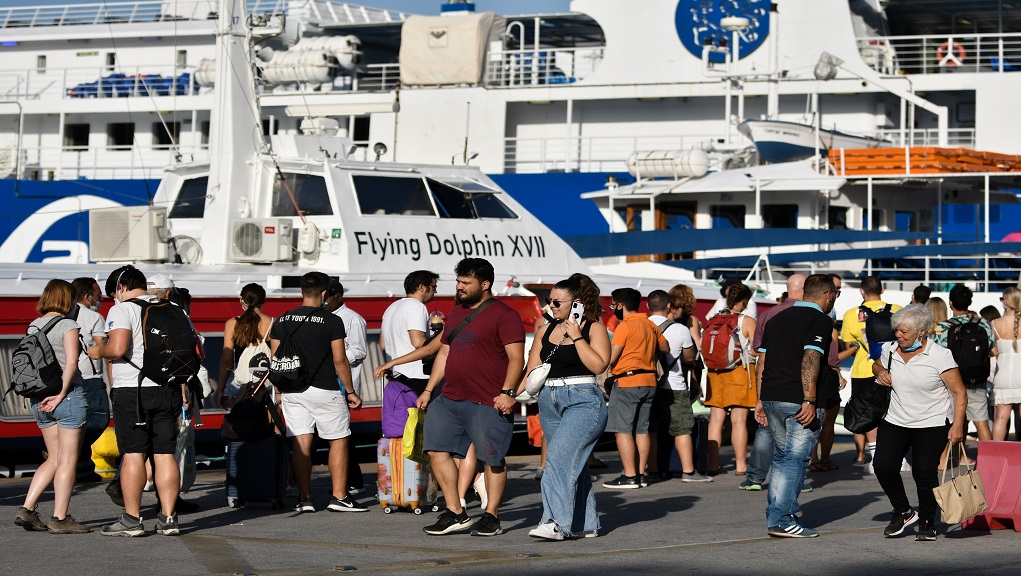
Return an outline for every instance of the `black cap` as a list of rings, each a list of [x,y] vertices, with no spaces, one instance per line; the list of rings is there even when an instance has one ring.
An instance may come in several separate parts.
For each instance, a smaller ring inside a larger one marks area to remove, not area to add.
[[[740,278],[728,278],[723,281],[721,285],[720,290],[721,295],[725,297],[727,289],[733,286],[738,285],[743,283]]]
[[[327,290],[327,295],[331,296],[339,294],[339,295],[343,295],[344,291],[343,285],[337,280],[331,280],[328,285]]]

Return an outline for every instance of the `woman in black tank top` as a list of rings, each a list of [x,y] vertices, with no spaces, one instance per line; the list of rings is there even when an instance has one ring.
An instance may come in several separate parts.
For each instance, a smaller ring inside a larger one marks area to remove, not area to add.
[[[607,418],[606,406],[595,376],[605,371],[610,359],[610,340],[605,326],[600,320],[599,289],[586,275],[576,274],[554,285],[548,300],[554,320],[538,329],[529,357],[526,373],[546,361],[551,365],[546,384],[539,394],[539,409],[542,427],[547,444],[546,469],[541,480],[544,510],[538,527],[530,532],[530,536],[559,541],[570,535],[590,537],[598,535],[599,526],[588,461],[596,442],[605,429]],[[584,304],[584,313],[580,325],[571,318],[572,305],[575,301]],[[576,523],[575,518],[584,518]]]

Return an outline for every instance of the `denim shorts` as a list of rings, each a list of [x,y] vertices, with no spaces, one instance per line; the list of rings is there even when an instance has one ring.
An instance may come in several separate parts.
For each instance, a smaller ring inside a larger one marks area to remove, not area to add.
[[[455,401],[439,395],[429,405],[424,427],[424,451],[450,452],[455,458],[463,459],[470,445],[475,444],[478,459],[491,466],[505,466],[505,456],[509,450],[513,432],[513,415],[502,414],[493,407],[466,401]]]
[[[73,429],[81,428],[85,425],[87,413],[88,403],[83,387],[79,385],[75,385],[68,394],[57,406],[52,412],[46,413],[38,411],[38,405],[43,399],[33,400],[31,406],[33,414],[40,429],[47,428],[55,424],[62,428]]]

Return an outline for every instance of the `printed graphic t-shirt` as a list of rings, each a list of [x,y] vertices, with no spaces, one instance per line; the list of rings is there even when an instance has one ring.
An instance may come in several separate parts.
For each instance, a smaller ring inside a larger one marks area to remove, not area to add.
[[[298,353],[306,367],[311,387],[332,391],[338,390],[337,376],[332,359],[332,342],[346,337],[343,321],[337,316],[319,308],[308,306],[301,306],[284,313],[276,319],[271,329],[270,338],[279,341],[281,346],[286,340],[291,339],[297,347]]]
[[[449,342],[450,331],[475,310],[464,306],[455,306],[447,318],[441,342],[450,346],[445,368],[446,382],[441,393],[448,399],[490,405],[503,388],[509,362],[504,346],[526,340],[520,315],[504,302],[496,301],[481,312],[460,331],[453,342]]]

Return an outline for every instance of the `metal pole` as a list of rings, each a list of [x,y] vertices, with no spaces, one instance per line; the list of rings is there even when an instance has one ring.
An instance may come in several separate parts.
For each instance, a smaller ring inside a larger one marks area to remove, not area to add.
[[[571,173],[571,143],[573,114],[573,100],[569,98],[566,102],[566,115],[565,138],[565,159],[564,173]]]
[[[867,231],[871,231],[874,225],[873,218],[873,178],[868,176],[867,183],[867,216],[868,222]],[[867,261],[867,275],[872,275],[872,261],[870,257]],[[872,245],[871,234],[867,242],[867,248],[871,250]]]
[[[990,241],[990,178],[989,174],[984,174],[984,240],[987,245]],[[989,287],[989,255],[987,246],[984,255],[984,277],[985,285],[983,288],[988,291]]]

